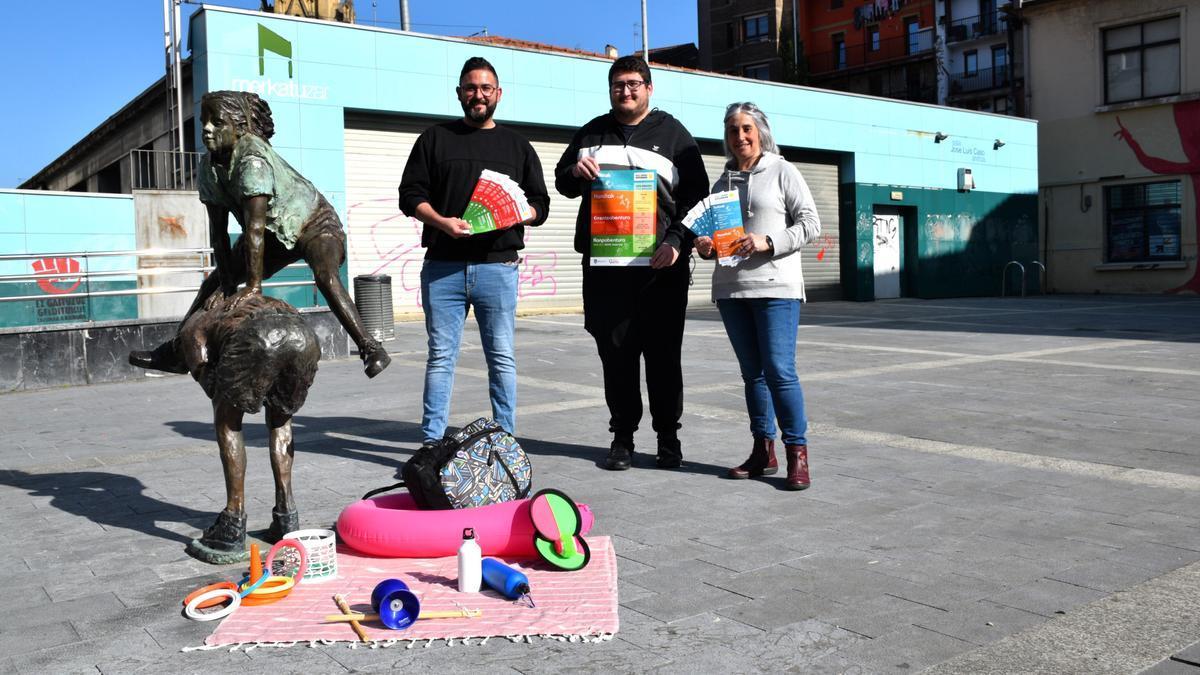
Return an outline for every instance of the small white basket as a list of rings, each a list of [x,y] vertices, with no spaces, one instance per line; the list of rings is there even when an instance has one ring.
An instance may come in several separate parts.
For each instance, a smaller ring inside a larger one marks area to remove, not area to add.
[[[303,578],[304,582],[317,582],[336,578],[337,572],[336,533],[332,530],[326,529],[306,529],[287,533],[284,538],[299,541],[305,548],[307,559],[307,566]]]

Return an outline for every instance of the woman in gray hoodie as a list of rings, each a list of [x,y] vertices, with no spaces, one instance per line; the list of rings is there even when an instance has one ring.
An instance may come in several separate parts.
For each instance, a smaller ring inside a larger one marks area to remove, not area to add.
[[[728,471],[729,478],[742,479],[778,473],[774,447],[777,420],[781,431],[787,460],[787,488],[801,491],[810,485],[807,452],[807,422],[802,391],[795,367],[795,353],[800,307],[805,298],[800,248],[820,235],[820,222],[810,190],[797,168],[779,155],[766,116],[756,105],[747,102],[728,105],[724,121],[727,166],[712,188],[712,193],[737,190],[745,235],[732,244],[734,253],[744,259],[735,265],[715,265],[711,292],[740,365],[754,445],[748,460]],[[710,258],[716,254],[710,237],[697,237],[695,247],[701,257]]]

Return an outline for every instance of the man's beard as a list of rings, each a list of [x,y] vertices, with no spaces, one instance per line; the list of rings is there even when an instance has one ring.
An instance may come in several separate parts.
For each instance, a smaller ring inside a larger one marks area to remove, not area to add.
[[[476,99],[463,104],[462,105],[464,112],[469,119],[478,124],[484,123],[491,119],[495,112],[496,104],[487,102],[483,100]],[[479,111],[475,107],[482,102],[485,110]]]

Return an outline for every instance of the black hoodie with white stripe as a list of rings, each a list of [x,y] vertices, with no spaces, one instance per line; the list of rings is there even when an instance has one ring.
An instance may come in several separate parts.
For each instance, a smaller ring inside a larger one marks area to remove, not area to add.
[[[680,251],[681,259],[689,254],[693,237],[680,221],[697,202],[708,194],[708,178],[697,143],[681,123],[668,113],[655,109],[634,128],[627,141],[620,124],[610,112],[595,118],[578,130],[557,164],[555,170],[555,188],[567,198],[582,197],[576,223],[574,249],[587,258],[590,254],[591,217],[590,210],[591,181],[572,176],[571,168],[585,156],[593,156],[602,169],[655,169],[659,178],[657,230],[658,241],[670,245]]]

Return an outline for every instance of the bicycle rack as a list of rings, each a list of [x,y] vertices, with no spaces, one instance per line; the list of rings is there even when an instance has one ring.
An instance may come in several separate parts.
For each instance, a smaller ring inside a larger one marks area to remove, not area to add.
[[[1006,297],[1006,293],[1008,270],[1010,267],[1015,265],[1020,271],[1020,283],[1021,297],[1025,297],[1025,266],[1015,260],[1011,260],[1005,265],[1002,272],[1002,280],[1001,297]]]
[[[1039,261],[1035,260],[1030,262],[1030,266],[1035,266],[1040,270],[1038,278],[1040,294],[1042,295],[1046,295],[1046,275],[1047,273],[1045,265]]]

